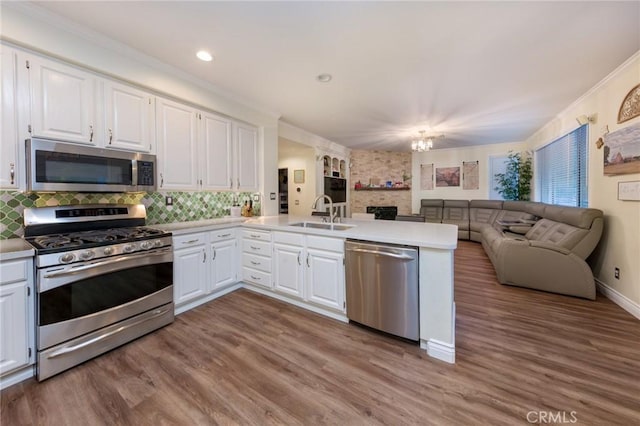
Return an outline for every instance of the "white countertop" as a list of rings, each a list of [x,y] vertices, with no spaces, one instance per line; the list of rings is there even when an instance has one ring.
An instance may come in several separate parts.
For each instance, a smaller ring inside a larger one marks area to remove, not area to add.
[[[0,240],[0,261],[30,257],[34,256],[35,251],[31,245],[24,240],[20,238],[14,238],[10,239]]]
[[[341,224],[356,225],[349,229],[336,231],[321,229],[294,227],[289,224],[300,222],[322,222],[320,217],[299,217],[282,215],[251,218],[243,223],[243,227],[274,230],[363,240],[416,246],[452,250],[457,247],[457,226],[453,225],[415,222],[376,220],[363,220],[343,219]]]
[[[249,218],[226,218],[189,222],[172,223],[152,226],[163,230],[170,231],[175,235],[180,235],[195,232],[203,232],[233,226],[238,226],[275,231],[282,231],[342,238],[346,238],[433,248],[452,250],[457,247],[457,227],[454,225],[414,222],[375,220],[376,221],[364,220],[343,219],[341,223],[354,226],[346,230],[332,230],[296,227],[289,224],[301,222],[321,222],[321,217],[299,217],[286,215],[278,216],[264,216]]]
[[[249,219],[248,218],[242,217],[222,217],[224,218],[209,219],[205,220],[182,222],[178,222],[163,224],[147,225],[149,227],[171,232],[175,235],[178,235],[195,232],[204,232],[217,229],[224,228],[231,226],[238,226]]]

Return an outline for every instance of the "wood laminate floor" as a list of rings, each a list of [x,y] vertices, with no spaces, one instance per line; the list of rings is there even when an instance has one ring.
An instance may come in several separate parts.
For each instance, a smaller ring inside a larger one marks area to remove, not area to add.
[[[62,425],[265,424],[406,425],[518,424],[559,422],[590,425],[640,425],[640,322],[601,295],[595,302],[500,285],[480,244],[461,241],[456,252],[455,293],[457,308],[456,338],[457,360],[455,366],[430,358],[415,345],[353,325],[344,324],[243,289],[176,317],[174,324],[39,384],[33,379],[4,390],[1,395],[1,426],[36,424]]]

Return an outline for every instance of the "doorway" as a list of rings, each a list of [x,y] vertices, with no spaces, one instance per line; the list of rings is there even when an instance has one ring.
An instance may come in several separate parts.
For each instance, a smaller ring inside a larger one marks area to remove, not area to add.
[[[278,168],[278,175],[279,207],[279,214],[288,214],[288,168]]]

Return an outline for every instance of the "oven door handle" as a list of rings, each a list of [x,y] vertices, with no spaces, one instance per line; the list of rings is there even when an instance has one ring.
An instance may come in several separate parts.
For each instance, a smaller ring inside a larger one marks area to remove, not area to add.
[[[81,349],[96,343],[128,329],[132,327],[156,318],[165,314],[173,307],[173,306],[162,309],[157,309],[149,316],[141,319],[133,323],[121,326],[116,329],[104,334],[95,337],[86,341],[73,346],[61,348],[47,356],[48,359],[55,358]]]
[[[145,252],[137,254],[122,256],[105,261],[96,262],[88,265],[75,267],[71,269],[50,273],[43,276],[43,278],[47,279],[76,274],[84,271],[116,264],[130,260],[143,257],[147,258],[151,256],[166,256],[169,251],[163,251],[159,252],[152,252],[154,253]]]

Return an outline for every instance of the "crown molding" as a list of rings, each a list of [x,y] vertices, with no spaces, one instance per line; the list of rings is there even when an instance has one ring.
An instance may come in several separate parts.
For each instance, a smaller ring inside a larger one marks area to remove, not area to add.
[[[73,21],[51,12],[39,6],[26,2],[2,2],[2,8],[12,9],[32,19],[36,19],[47,25],[67,34],[107,50],[114,54],[160,71],[171,77],[190,83],[224,99],[274,120],[280,119],[281,114],[263,105],[258,104],[252,100],[244,98],[235,93],[215,85],[205,80],[196,77],[172,65],[168,64],[118,41],[112,39]],[[37,46],[32,46],[20,40],[14,40],[3,36],[2,38],[20,46],[45,54],[54,56],[63,60],[87,67],[87,65],[62,56],[53,52],[49,52]],[[103,74],[113,75],[113,74],[93,67],[92,69]],[[120,79],[127,79],[122,76],[114,76]]]

